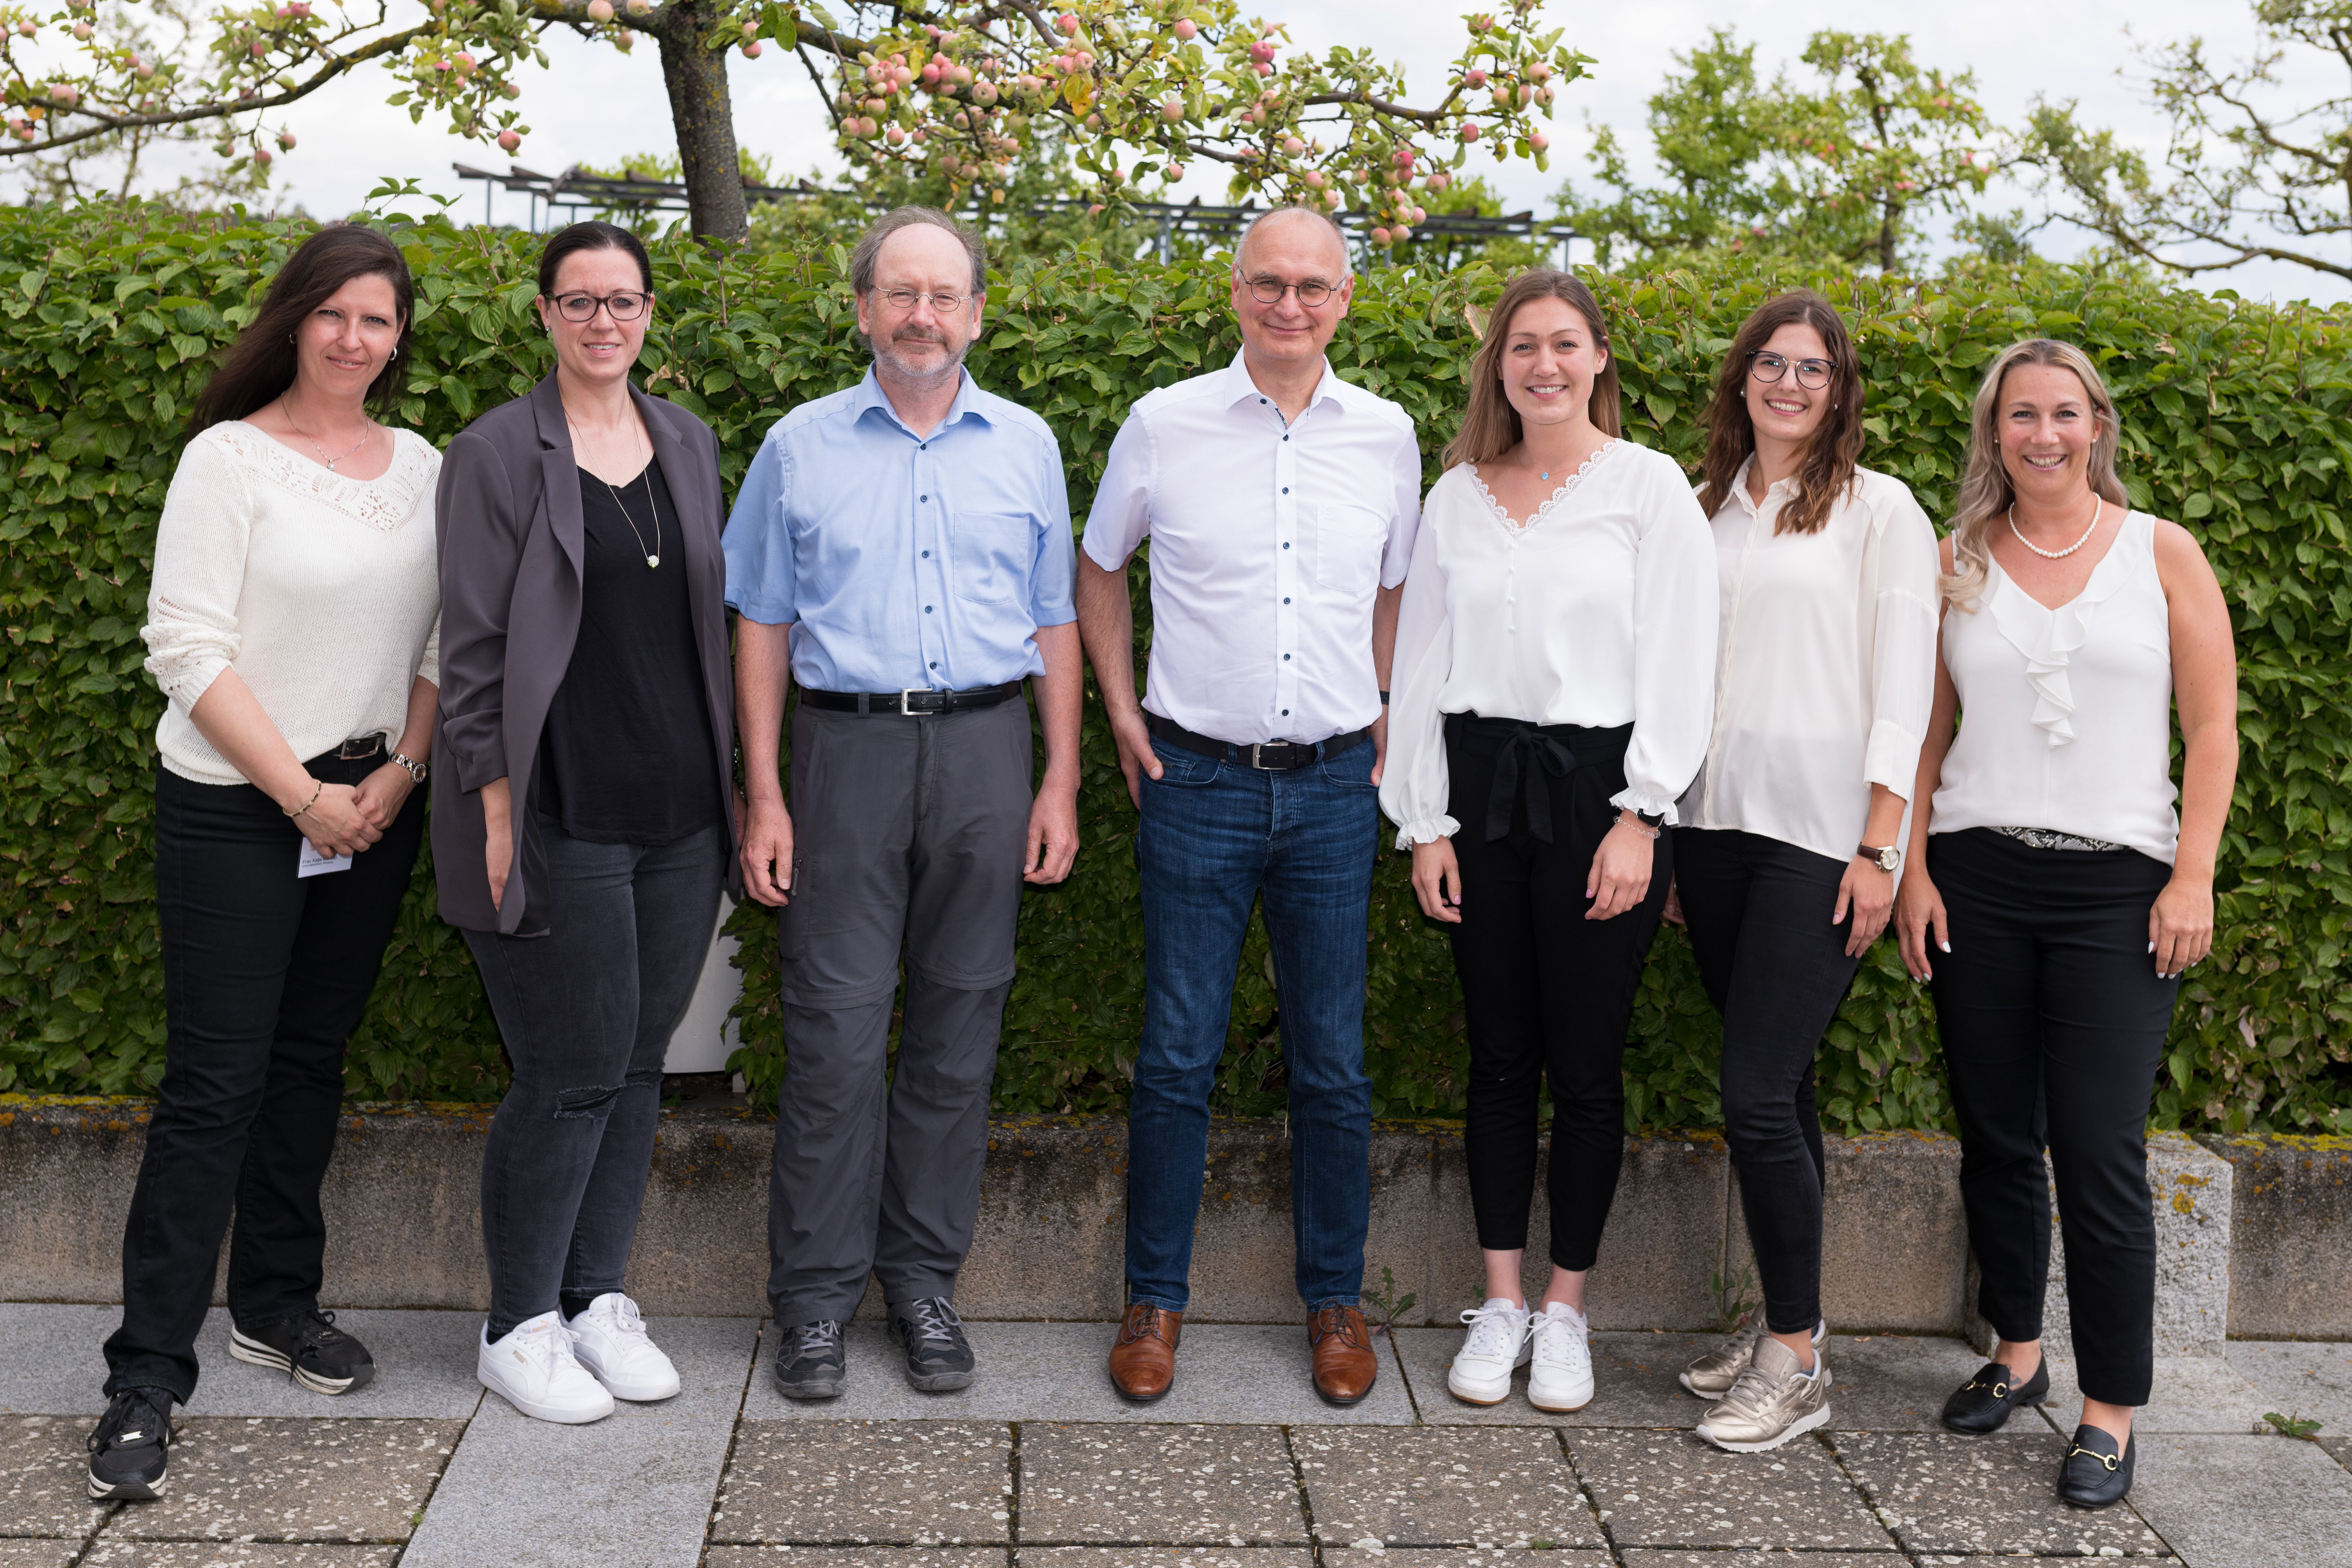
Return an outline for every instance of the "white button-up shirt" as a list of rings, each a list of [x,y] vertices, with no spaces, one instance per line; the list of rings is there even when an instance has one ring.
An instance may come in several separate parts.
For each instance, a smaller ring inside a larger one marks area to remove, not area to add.
[[[1421,459],[1412,420],[1398,405],[1339,379],[1328,363],[1306,410],[1291,423],[1254,384],[1239,353],[1227,368],[1152,391],[1136,404],[1115,438],[1082,542],[1088,557],[1106,571],[1116,570],[1150,537],[1152,627],[1144,707],[1195,732],[1239,745],[1279,740],[1312,742],[1370,726],[1381,713],[1370,634],[1376,590],[1403,582],[1418,530]]]

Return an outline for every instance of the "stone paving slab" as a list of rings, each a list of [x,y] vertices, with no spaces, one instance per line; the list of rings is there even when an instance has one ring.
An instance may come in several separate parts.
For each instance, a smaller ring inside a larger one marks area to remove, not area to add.
[[[845,1548],[742,1544],[712,1546],[703,1559],[703,1568],[1009,1568],[1009,1553],[1005,1548],[924,1548],[864,1547]]]
[[[196,1415],[380,1416],[401,1418],[464,1418],[473,1414],[482,1392],[472,1372],[479,1313],[357,1310],[337,1312],[338,1324],[362,1340],[377,1361],[378,1375],[367,1387],[328,1398],[299,1388],[287,1374],[239,1362],[229,1353],[231,1321],[225,1309],[211,1310],[196,1344],[202,1370],[194,1402],[184,1413]],[[103,1342],[121,1323],[120,1307],[0,1303],[0,1412],[72,1415],[93,1420],[105,1409]]]
[[[1243,1547],[1190,1545],[1108,1547],[1080,1546],[1020,1547],[1013,1554],[1015,1568],[1313,1568],[1314,1555],[1309,1549],[1287,1547]]]
[[[619,1403],[614,1414],[591,1426],[569,1426],[524,1418],[496,1394],[484,1396],[402,1562],[402,1568],[573,1568],[583,1563],[626,1563],[631,1568],[695,1568],[758,1338],[752,1320],[653,1318],[646,1328],[680,1372],[681,1394],[659,1404]]]
[[[455,1421],[337,1418],[193,1417],[180,1421],[177,1440],[170,1451],[164,1496],[155,1501],[124,1505],[103,1527],[109,1539],[379,1542],[407,1541],[464,1428]]]
[[[2136,1424],[2135,1441],[2144,1441],[2130,1501],[2174,1550],[2197,1568],[2352,1568],[2352,1478],[2315,1446],[2275,1437],[2140,1434]]]
[[[1958,1339],[1927,1336],[1831,1336],[1824,1351],[1832,1371],[1830,1431],[1941,1431],[1940,1413],[1945,1401],[1983,1364],[1983,1358]]]
[[[1024,1424],[1020,1449],[1021,1540],[1044,1544],[1126,1543],[1244,1546],[1307,1545],[1308,1539],[1296,1474],[1280,1430],[1268,1426],[1199,1426],[1142,1427],[1099,1425]]]
[[[2348,1470],[2352,1470],[2352,1437],[2330,1437],[2323,1436],[2315,1439],[2317,1445]]]
[[[2324,1421],[2326,1434],[2352,1438],[2352,1343],[2333,1342],[2232,1342],[2227,1348],[2228,1362],[2269,1401],[2263,1408],[2290,1415],[2297,1413]]]
[[[84,1543],[79,1540],[51,1539],[0,1539],[0,1568],[68,1568],[81,1551]]]
[[[1744,1553],[1727,1553],[1723,1552],[1633,1549],[1621,1554],[1625,1568],[1901,1568],[1906,1560],[1889,1553],[1855,1551],[1781,1553],[1775,1552],[1761,1558]],[[1943,1561],[1957,1563],[1964,1560],[1951,1557]]]
[[[1519,1548],[1396,1548],[1379,1551],[1328,1547],[1323,1552],[1324,1568],[1612,1568],[1614,1560],[1605,1547]],[[1719,1561],[1711,1568],[1740,1568]]]
[[[2013,1429],[1978,1437],[1948,1434],[1838,1434],[1836,1451],[1884,1521],[1906,1549],[1921,1553],[2096,1555],[2106,1548],[2128,1556],[2163,1555],[2166,1542],[2126,1503],[2095,1511],[2075,1509],[2058,1500],[2053,1488],[2067,1441],[2054,1433]],[[2142,1458],[2135,1488],[2147,1486],[2156,1468]]]
[[[1600,1545],[1604,1540],[1552,1431],[1389,1428],[1361,1431],[1321,1429],[1294,1431],[1292,1438],[1319,1541],[1344,1546],[1370,1541],[1410,1546],[1525,1546],[1537,1540],[1562,1545]]]
[[[42,1416],[0,1416],[0,1535],[63,1537],[79,1542],[91,1536],[115,1505],[91,1502],[87,1494],[87,1456],[84,1427],[79,1421]]]
[[[879,1322],[853,1322],[846,1332],[847,1378],[844,1394],[829,1401],[786,1400],[775,1388],[771,1365],[776,1335],[772,1331],[745,1403],[746,1419],[1018,1421],[1410,1425],[1414,1407],[1392,1355],[1386,1353],[1373,1391],[1358,1405],[1340,1409],[1322,1403],[1311,1385],[1311,1357],[1303,1320],[1297,1326],[1187,1324],[1178,1351],[1176,1384],[1165,1397],[1144,1406],[1119,1397],[1108,1382],[1107,1362],[1116,1323],[966,1323],[976,1363],[975,1383],[965,1390],[939,1394],[914,1392],[905,1382],[902,1354],[888,1345]]]
[[[2245,1378],[2232,1363],[2219,1356],[2157,1356],[2149,1402],[2133,1418],[2136,1432],[2247,1436],[2265,1410],[2280,1408],[2275,1402]],[[2080,1416],[2081,1398],[2075,1364],[2070,1358],[2049,1357],[2052,1384],[2050,1401],[2042,1407],[2052,1427],[2070,1436]]]
[[[1570,1454],[1616,1545],[1649,1547],[1893,1551],[1893,1543],[1826,1448],[1809,1437],[1797,1439],[1774,1451],[1752,1455],[1728,1454],[1682,1432],[1578,1432],[1568,1435]]]
[[[1003,1425],[955,1423],[757,1423],[742,1422],[719,1493],[709,1531],[713,1542],[883,1545],[1010,1543],[1013,1437]]]
[[[1465,1340],[1465,1328],[1396,1330],[1395,1340],[1422,1420],[1434,1425],[1480,1426],[1694,1426],[1706,1406],[1681,1388],[1675,1379],[1685,1364],[1714,1342],[1714,1336],[1639,1332],[1595,1333],[1591,1340],[1595,1382],[1594,1400],[1580,1411],[1564,1415],[1539,1411],[1527,1402],[1528,1373],[1523,1367],[1515,1375],[1511,1395],[1496,1406],[1475,1406],[1454,1397],[1446,1387],[1447,1368]]]
[[[77,1568],[393,1568],[402,1549],[393,1544],[363,1545],[319,1543],[211,1542],[123,1541],[100,1541]]]

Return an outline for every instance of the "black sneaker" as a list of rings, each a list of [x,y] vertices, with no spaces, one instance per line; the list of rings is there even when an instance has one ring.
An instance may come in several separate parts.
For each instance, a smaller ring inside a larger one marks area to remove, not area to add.
[[[170,1418],[173,1396],[166,1390],[143,1387],[127,1389],[114,1396],[86,1443],[90,1456],[88,1469],[88,1496],[96,1500],[154,1500],[163,1493],[167,1449],[174,1436]]]
[[[787,1399],[812,1400],[836,1397],[842,1393],[845,1378],[845,1358],[842,1321],[821,1321],[781,1330],[782,1336],[772,1372],[779,1390]]]
[[[887,1307],[887,1336],[905,1347],[907,1378],[911,1386],[921,1392],[947,1392],[963,1389],[973,1380],[974,1357],[950,1299],[940,1296]]]
[[[249,1363],[289,1373],[294,1382],[314,1393],[335,1396],[367,1385],[376,1370],[371,1353],[356,1338],[335,1326],[334,1314],[314,1309],[275,1322],[257,1326],[251,1332],[233,1328],[231,1354]]]

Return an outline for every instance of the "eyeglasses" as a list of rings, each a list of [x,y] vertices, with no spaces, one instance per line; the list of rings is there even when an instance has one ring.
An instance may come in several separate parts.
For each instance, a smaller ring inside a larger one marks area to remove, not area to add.
[[[1750,355],[1750,374],[1759,382],[1769,384],[1780,382],[1793,363],[1800,387],[1811,390],[1819,390],[1828,385],[1834,375],[1835,368],[1832,362],[1816,358],[1790,361],[1777,353],[1759,352]]]
[[[649,292],[622,291],[602,296],[580,292],[559,296],[555,301],[559,313],[569,322],[584,323],[593,320],[601,305],[615,322],[633,321],[646,313],[653,298]]]
[[[934,312],[942,317],[953,316],[961,310],[967,301],[967,297],[949,291],[926,292],[905,289],[887,289],[875,290],[893,310],[902,312],[911,311],[919,301],[928,301]]]
[[[1311,310],[1323,305],[1336,291],[1332,286],[1319,279],[1288,285],[1269,276],[1247,280],[1247,288],[1252,297],[1260,303],[1271,305],[1279,303],[1286,293],[1295,291],[1300,307]]]

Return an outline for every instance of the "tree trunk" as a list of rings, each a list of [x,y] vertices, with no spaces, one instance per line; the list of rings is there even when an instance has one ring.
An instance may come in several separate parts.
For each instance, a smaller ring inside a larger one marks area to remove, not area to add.
[[[673,5],[659,35],[660,55],[688,200],[691,232],[703,240],[740,241],[748,233],[748,216],[732,117],[726,50],[708,48],[703,36],[709,22],[693,5]]]

